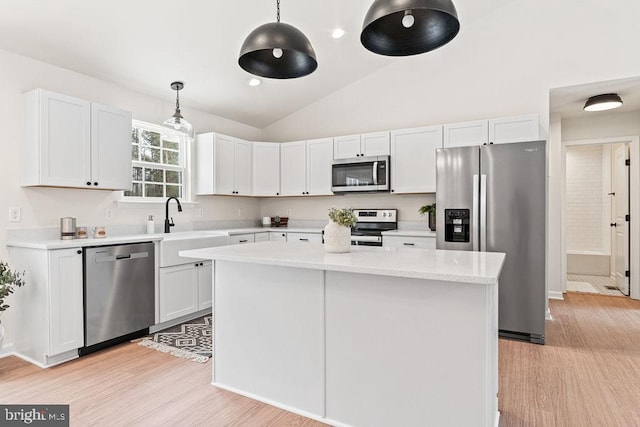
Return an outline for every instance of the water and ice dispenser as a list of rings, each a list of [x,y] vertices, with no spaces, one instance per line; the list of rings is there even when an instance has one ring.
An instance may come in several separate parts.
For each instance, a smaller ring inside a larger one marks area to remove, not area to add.
[[[470,242],[470,209],[445,209],[445,242],[453,242],[466,243]]]

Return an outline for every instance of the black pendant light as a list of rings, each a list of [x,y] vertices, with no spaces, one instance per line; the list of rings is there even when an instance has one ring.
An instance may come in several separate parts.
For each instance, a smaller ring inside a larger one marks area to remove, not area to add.
[[[621,98],[618,94],[603,94],[590,97],[586,102],[584,106],[584,111],[603,111],[613,109],[622,106],[623,102]]]
[[[460,25],[455,7],[451,0],[375,0],[366,14],[361,35],[361,42],[365,48],[377,54],[389,56],[408,56],[428,52],[438,48],[448,43],[459,33]]]
[[[174,114],[169,118],[163,122],[163,126],[178,132],[182,133],[190,138],[194,138],[194,131],[193,127],[189,122],[185,120],[181,113],[179,101],[179,91],[183,89],[185,85],[181,82],[177,81],[170,84],[171,89],[176,91],[176,108]]]
[[[309,74],[316,70],[318,64],[314,50],[308,38],[299,30],[291,25],[280,22],[280,0],[277,0],[277,22],[265,24],[257,28],[248,35],[241,48],[239,62],[240,67],[251,74],[268,78],[283,79],[298,78]]]

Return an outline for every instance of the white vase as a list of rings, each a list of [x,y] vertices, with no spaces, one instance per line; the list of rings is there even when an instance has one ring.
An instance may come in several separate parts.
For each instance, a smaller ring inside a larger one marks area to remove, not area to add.
[[[324,229],[324,247],[326,252],[333,253],[346,253],[350,251],[351,245],[351,227],[342,226],[330,220]]]

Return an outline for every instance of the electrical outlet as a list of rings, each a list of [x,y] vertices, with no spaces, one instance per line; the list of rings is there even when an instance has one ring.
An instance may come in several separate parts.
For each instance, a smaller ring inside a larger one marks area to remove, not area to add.
[[[10,207],[9,210],[9,222],[21,222],[21,208],[19,207]]]
[[[111,209],[106,209],[105,212],[105,217],[107,220],[111,220],[113,217],[113,210]]]
[[[238,211],[238,217],[241,218],[244,216],[244,210],[243,208],[239,208]]]

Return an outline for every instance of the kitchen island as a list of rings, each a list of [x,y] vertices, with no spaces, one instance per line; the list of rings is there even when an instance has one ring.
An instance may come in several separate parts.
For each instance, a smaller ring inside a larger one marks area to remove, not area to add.
[[[253,244],[181,251],[180,256],[214,260],[213,385],[334,425],[388,426],[392,425],[497,426],[498,367],[497,362],[498,328],[497,322],[498,280],[505,254],[393,248],[354,247],[348,254],[327,254],[320,244],[263,242]]]

